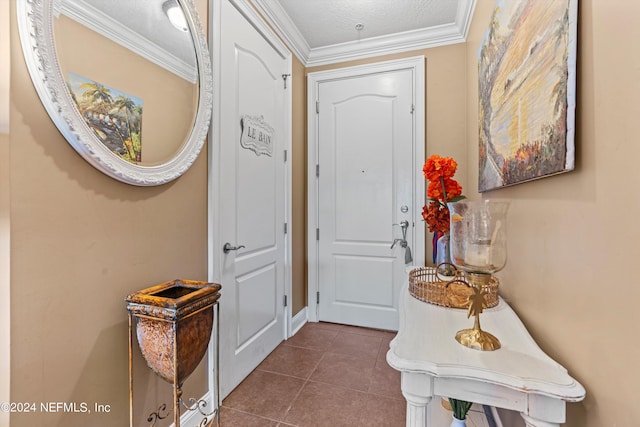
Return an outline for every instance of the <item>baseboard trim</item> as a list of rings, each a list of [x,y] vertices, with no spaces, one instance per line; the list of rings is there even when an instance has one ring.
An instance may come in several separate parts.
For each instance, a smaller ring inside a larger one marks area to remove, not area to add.
[[[291,336],[295,335],[304,325],[307,321],[307,308],[306,306],[301,310],[293,317],[292,322],[292,331]]]
[[[183,407],[181,407],[181,411],[184,411],[180,418],[180,423],[181,427],[199,427],[205,416],[201,414],[198,410],[188,411]],[[199,399],[207,404],[203,406],[201,405],[203,412],[208,413],[213,411],[215,406],[211,392],[208,392]],[[215,418],[215,414],[206,417],[209,422]],[[171,427],[176,427],[172,422]]]

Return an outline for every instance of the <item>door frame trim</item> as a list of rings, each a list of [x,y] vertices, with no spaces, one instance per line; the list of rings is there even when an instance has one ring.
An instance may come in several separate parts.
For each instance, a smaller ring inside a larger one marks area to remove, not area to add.
[[[319,252],[316,231],[318,227],[318,179],[316,175],[316,166],[319,153],[318,140],[318,126],[316,104],[320,83],[376,73],[396,71],[409,69],[413,70],[414,100],[414,146],[413,150],[414,168],[414,216],[415,227],[413,228],[414,254],[415,265],[422,265],[425,257],[425,230],[424,223],[419,217],[417,208],[423,206],[425,199],[425,181],[421,171],[425,160],[425,57],[421,55],[412,57],[311,73],[307,74],[307,118],[308,122],[307,135],[308,142],[307,149],[307,248],[308,258],[307,319],[312,322],[317,322],[319,318],[316,295],[319,290],[318,276],[319,272],[318,263]]]
[[[220,89],[224,83],[220,81],[221,35],[221,1],[229,1],[265,39],[287,62],[287,73],[292,75],[292,54],[250,4],[249,0],[212,0],[209,4],[208,29],[211,60],[214,77],[213,88],[213,111],[207,146],[208,166],[207,183],[207,216],[208,228],[207,245],[208,281],[221,283],[223,258],[221,234],[222,226],[217,208],[220,204],[223,178],[220,174],[220,130],[221,116]],[[292,286],[292,164],[291,158],[292,146],[292,92],[290,83],[286,90],[284,110],[285,118],[283,137],[284,141],[283,148],[288,152],[288,159],[283,163],[285,168],[284,185],[285,221],[288,225],[288,231],[285,235],[284,286],[284,293],[291,302]],[[212,338],[208,348],[208,388],[211,395],[215,395],[215,386],[218,355],[216,344]],[[291,336],[292,320],[292,306],[290,302],[284,309],[284,327],[282,332],[283,340]],[[220,402],[227,396],[220,396]],[[224,305],[224,297],[219,301]],[[214,329],[214,337],[219,336]],[[219,306],[215,315],[219,315]]]

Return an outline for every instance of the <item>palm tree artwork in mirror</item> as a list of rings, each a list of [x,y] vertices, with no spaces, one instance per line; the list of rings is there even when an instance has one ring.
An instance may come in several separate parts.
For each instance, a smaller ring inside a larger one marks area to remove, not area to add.
[[[143,103],[142,99],[73,73],[68,73],[67,84],[72,97],[81,116],[100,141],[112,152],[130,163],[139,164],[142,160],[142,117]]]

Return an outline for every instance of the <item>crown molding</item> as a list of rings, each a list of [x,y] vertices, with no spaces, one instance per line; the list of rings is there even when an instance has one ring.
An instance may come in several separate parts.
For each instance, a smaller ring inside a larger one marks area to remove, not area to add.
[[[197,69],[144,37],[115,20],[98,9],[80,0],[66,0],[54,2],[54,11],[65,15],[101,35],[128,49],[146,59],[167,70],[192,83],[196,83],[198,79]]]
[[[465,42],[475,8],[477,0],[460,0],[454,23],[420,30],[415,30],[384,36],[374,37],[361,40],[316,48],[310,48],[308,44],[296,26],[281,6],[277,0],[250,0],[268,23],[305,67],[310,67],[409,51],[435,47]]]
[[[305,65],[309,58],[311,49],[307,42],[297,27],[277,0],[251,0],[252,4],[274,30],[296,57]]]
[[[252,4],[252,0],[229,0],[230,2],[252,25],[272,46],[281,56],[284,59],[291,55],[291,50],[287,43],[286,43],[281,40],[280,33],[273,31],[270,21],[265,19],[259,14],[260,10],[256,9]]]
[[[318,48],[312,49],[306,66],[311,67],[372,57],[441,46],[459,43],[463,43],[465,39],[456,25],[451,24],[442,26],[393,34],[394,35],[376,37]]]
[[[457,10],[455,23],[459,30],[461,35],[464,39],[466,41],[473,16],[477,0],[461,0],[458,5],[458,10]]]

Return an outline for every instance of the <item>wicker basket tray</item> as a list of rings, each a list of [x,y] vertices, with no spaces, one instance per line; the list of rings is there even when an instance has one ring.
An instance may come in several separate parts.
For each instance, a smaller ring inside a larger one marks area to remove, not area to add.
[[[412,296],[422,301],[446,307],[459,308],[467,308],[468,304],[468,297],[474,292],[470,287],[462,283],[443,280],[436,275],[436,269],[432,267],[422,267],[411,270],[409,274],[409,291]],[[488,293],[485,297],[486,304],[483,306],[486,308],[495,307],[498,303],[498,293],[499,281],[493,275],[484,290]],[[458,270],[456,278],[464,279],[464,272]]]

